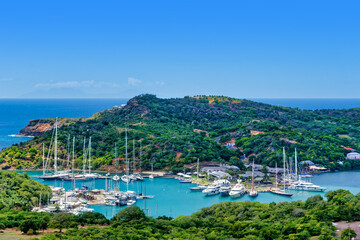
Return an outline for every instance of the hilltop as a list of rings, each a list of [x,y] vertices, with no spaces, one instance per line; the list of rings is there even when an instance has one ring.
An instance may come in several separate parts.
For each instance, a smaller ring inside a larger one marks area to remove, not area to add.
[[[112,108],[96,114],[88,119],[73,120],[61,126],[59,133],[60,158],[66,159],[67,155],[65,150],[69,135],[76,138],[76,167],[82,167],[83,139],[92,136],[92,156],[93,168],[101,170],[113,169],[115,165],[114,156],[114,143],[118,146],[118,161],[123,164],[125,153],[125,128],[128,128],[128,141],[129,157],[133,156],[133,143],[138,168],[138,162],[141,138],[142,150],[142,169],[149,169],[153,160],[155,169],[171,169],[178,172],[183,169],[184,164],[194,163],[198,158],[202,161],[228,162],[242,167],[242,157],[259,163],[274,166],[276,161],[280,165],[282,161],[282,147],[286,148],[287,153],[291,157],[296,146],[300,160],[310,160],[333,170],[359,168],[357,161],[349,161],[341,162],[349,151],[343,147],[358,149],[360,142],[360,109],[336,110],[318,110],[314,111],[270,105],[242,99],[238,99],[221,96],[200,96],[169,99],[162,99],[148,94],[137,96],[129,100],[125,106]],[[41,166],[42,144],[48,147],[53,131],[47,131],[27,142],[4,149],[0,154],[0,162],[5,166],[33,168]]]

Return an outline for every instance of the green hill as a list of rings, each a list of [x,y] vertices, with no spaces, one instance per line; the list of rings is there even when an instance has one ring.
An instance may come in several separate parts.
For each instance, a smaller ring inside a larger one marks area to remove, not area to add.
[[[0,171],[0,209],[1,211],[12,209],[17,209],[30,210],[34,206],[38,206],[41,198],[42,204],[46,204],[47,200],[51,195],[51,191],[49,187],[37,182],[33,180],[25,173],[21,175],[21,174],[14,172]]]
[[[129,143],[128,141],[129,156],[132,157],[133,145],[135,139],[135,155],[138,160],[141,138],[142,150],[142,169],[149,169],[153,160],[155,169],[161,169],[170,168],[175,171],[183,169],[184,164],[195,163],[198,157],[202,161],[228,162],[242,166],[240,158],[244,156],[258,163],[274,166],[276,161],[280,165],[282,161],[282,147],[286,148],[287,153],[291,157],[296,146],[300,160],[311,160],[332,169],[348,169],[360,167],[357,161],[346,161],[340,165],[339,160],[344,159],[348,151],[344,147],[358,149],[360,142],[360,109],[338,110],[321,110],[311,111],[271,105],[221,96],[206,96],[188,97],[173,99],[160,99],[153,95],[140,95],[129,100],[126,106],[113,108],[96,114],[91,118],[64,125],[59,130],[59,154],[61,159],[67,159],[66,146],[69,135],[76,138],[76,167],[82,168],[83,138],[92,136],[92,161],[94,169],[104,170],[114,167],[114,144],[117,144],[120,165],[124,162],[125,148],[125,126],[128,130]],[[3,164],[18,168],[41,167],[42,143],[48,146],[52,135],[52,131],[48,131],[30,141],[4,149],[0,154],[0,160]],[[235,150],[223,146],[224,141],[236,143]]]

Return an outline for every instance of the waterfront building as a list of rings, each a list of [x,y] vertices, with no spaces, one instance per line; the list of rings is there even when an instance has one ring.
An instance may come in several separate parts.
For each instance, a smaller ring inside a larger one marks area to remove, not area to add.
[[[353,151],[353,152],[347,154],[347,159],[356,160],[360,160],[360,154],[356,152]]]

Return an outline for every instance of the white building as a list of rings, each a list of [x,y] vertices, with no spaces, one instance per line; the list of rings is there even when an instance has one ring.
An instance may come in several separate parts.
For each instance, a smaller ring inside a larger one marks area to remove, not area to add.
[[[358,160],[360,160],[360,154],[356,152],[352,152],[347,154],[347,159]]]

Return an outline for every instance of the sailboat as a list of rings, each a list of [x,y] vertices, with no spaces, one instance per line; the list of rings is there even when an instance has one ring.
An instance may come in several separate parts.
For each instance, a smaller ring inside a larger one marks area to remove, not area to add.
[[[276,181],[275,179],[276,188],[274,189],[270,189],[270,192],[278,195],[290,197],[294,194],[290,193],[285,192],[285,183],[284,185],[284,189],[282,190],[281,191],[278,187],[278,178],[277,163],[275,163],[276,167]]]
[[[289,189],[295,190],[308,191],[319,192],[323,192],[327,189],[325,187],[321,187],[310,182],[301,179],[301,176],[298,176],[297,169],[297,165],[295,168],[296,180],[298,181],[293,182],[289,187]],[[297,164],[297,152],[295,148],[295,160]]]
[[[125,153],[126,157],[125,161],[126,159],[126,175],[121,176],[121,180],[127,184],[127,189],[128,187],[128,183],[132,180],[129,177],[129,163],[128,159],[127,144],[127,129],[125,129],[125,148],[126,152]]]
[[[142,181],[143,181],[143,177],[141,171],[141,157],[142,151],[141,153],[142,149],[141,141],[140,139],[140,144],[139,159],[139,173],[137,174],[136,175],[137,180]]]
[[[92,169],[91,162],[91,135],[89,139],[89,143],[88,156],[89,156],[88,161],[89,165],[88,166],[88,173],[85,174],[86,181],[87,180],[93,180],[99,178],[99,174],[95,173],[92,173],[91,170]]]
[[[57,160],[58,162],[57,151],[57,143],[58,125],[58,121],[56,117],[55,125],[55,129],[54,148],[54,174],[50,175],[46,175],[45,173],[48,160],[47,159],[46,164],[43,163],[44,167],[43,171],[43,175],[38,177],[44,180],[49,180],[62,179],[68,176],[69,175],[69,171],[58,171],[58,165]],[[49,151],[51,148],[51,143],[50,146]],[[45,159],[43,159],[43,161],[44,163]],[[50,154],[50,151],[49,152]]]
[[[249,194],[250,197],[254,197],[258,196],[258,192],[256,190],[254,184],[254,162],[253,160],[252,169],[252,186],[250,191]]]
[[[133,155],[132,153],[133,157],[133,173],[129,176],[131,181],[137,181],[137,177],[135,172],[136,168],[135,152],[135,140],[133,140]]]
[[[76,180],[81,181],[88,181],[93,180],[99,178],[99,174],[96,173],[92,173],[91,170],[92,166],[91,165],[91,136],[89,139],[88,150],[86,153],[86,139],[84,136],[83,154],[83,169],[82,174],[79,174],[75,176]],[[86,170],[86,164],[88,162],[88,173]],[[87,159],[88,156],[88,160]]]
[[[154,179],[153,170],[153,161],[152,159],[151,166],[151,173],[149,177],[149,179]]]
[[[190,191],[194,192],[198,192],[202,191],[207,188],[207,187],[203,185],[199,185],[195,187],[190,187],[190,189],[189,187]],[[197,178],[196,183],[199,184],[199,157],[197,160]]]
[[[65,181],[72,181],[73,183],[73,188],[74,190],[76,185],[75,182],[76,176],[74,172],[74,166],[75,150],[75,136],[73,137],[72,152],[72,167],[71,174],[70,174],[66,177],[62,179]],[[68,150],[69,151],[68,155],[69,163],[70,161],[70,151]]]
[[[115,160],[114,158],[115,164],[115,171],[116,173],[117,164],[116,160],[117,156],[117,152],[116,143],[115,144]],[[120,179],[120,178],[117,174],[111,178],[115,181],[119,181]]]

